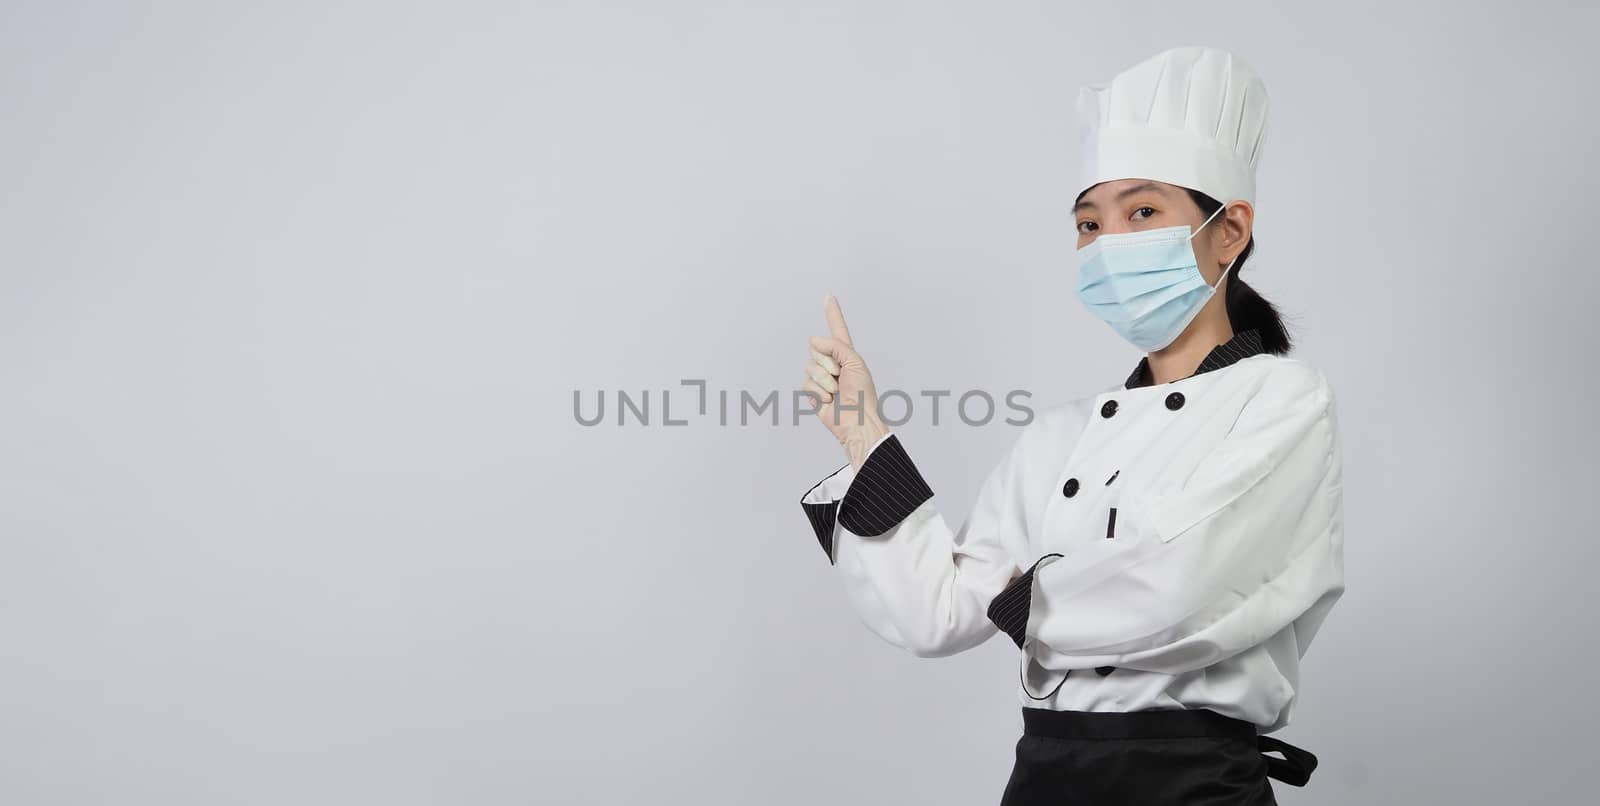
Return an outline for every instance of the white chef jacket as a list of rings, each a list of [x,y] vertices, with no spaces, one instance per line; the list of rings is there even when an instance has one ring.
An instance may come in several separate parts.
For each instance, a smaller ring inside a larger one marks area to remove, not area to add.
[[[953,531],[896,434],[879,439],[858,472],[848,463],[811,488],[800,501],[861,620],[879,637],[920,657],[939,657],[970,649],[1004,630],[1019,647],[1018,699],[1027,707],[1087,711],[1204,708],[1256,723],[1263,734],[1289,724],[1296,700],[1299,662],[1328,612],[1343,592],[1341,455],[1332,389],[1321,372],[1299,360],[1264,352],[1257,332],[1248,329],[1212,351],[1190,377],[1162,384],[1150,384],[1147,358],[1122,385],[1039,412],[988,476],[964,525]]]

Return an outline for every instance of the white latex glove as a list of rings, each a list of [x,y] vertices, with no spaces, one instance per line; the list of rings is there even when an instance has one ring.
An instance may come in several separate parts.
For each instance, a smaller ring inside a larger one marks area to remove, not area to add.
[[[858,470],[866,455],[889,430],[881,419],[874,383],[862,357],[855,351],[837,299],[830,292],[825,299],[825,316],[831,335],[809,337],[811,358],[806,365],[806,379],[802,388],[814,398],[818,418],[842,445],[851,464]]]

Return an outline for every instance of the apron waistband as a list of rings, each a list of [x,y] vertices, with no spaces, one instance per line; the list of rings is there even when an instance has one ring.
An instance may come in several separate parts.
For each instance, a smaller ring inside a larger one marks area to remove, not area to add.
[[[1252,738],[1257,737],[1257,726],[1250,722],[1230,717],[1211,709],[1158,709],[1127,712],[1097,712],[1046,709],[1023,706],[1024,734],[1070,739],[1119,739],[1215,737]]]
[[[1293,786],[1305,786],[1317,764],[1316,755],[1275,737],[1260,735],[1255,723],[1230,717],[1211,709],[1156,709],[1128,712],[1095,712],[1045,709],[1023,706],[1024,734],[1069,739],[1103,740],[1206,737],[1255,739],[1258,748],[1265,758],[1268,776]],[[1266,754],[1272,751],[1282,752],[1284,758],[1280,759]]]

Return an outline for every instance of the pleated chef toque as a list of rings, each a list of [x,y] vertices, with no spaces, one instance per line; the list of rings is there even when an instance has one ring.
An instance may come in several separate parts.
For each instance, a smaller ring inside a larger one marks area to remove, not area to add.
[[[1255,170],[1262,151],[1269,102],[1264,83],[1250,67],[1228,51],[1202,47],[1183,47],[1164,51],[1118,74],[1109,84],[1083,87],[1078,99],[1079,130],[1083,140],[1085,172],[1080,190],[1108,180],[1144,178],[1198,190],[1222,202],[1236,200],[1255,201]]]

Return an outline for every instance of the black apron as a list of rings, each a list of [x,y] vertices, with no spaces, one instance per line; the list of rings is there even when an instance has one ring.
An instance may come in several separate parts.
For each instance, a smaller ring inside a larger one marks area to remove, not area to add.
[[[1024,733],[1016,745],[1016,761],[1000,806],[1270,806],[1276,803],[1268,776],[1295,786],[1304,786],[1317,762],[1315,755],[1275,738],[1258,734],[1257,725],[1207,709],[1176,709],[1117,712],[1060,711],[1023,706]],[[1284,753],[1285,760],[1264,755],[1275,750]]]

